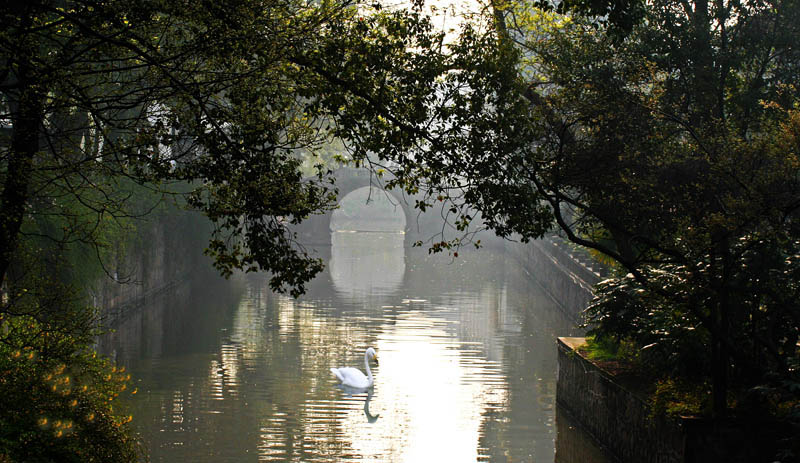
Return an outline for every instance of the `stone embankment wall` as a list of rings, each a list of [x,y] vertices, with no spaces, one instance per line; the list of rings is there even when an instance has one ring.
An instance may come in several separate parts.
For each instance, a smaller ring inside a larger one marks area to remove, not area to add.
[[[558,338],[558,373],[556,397],[558,404],[569,412],[579,424],[614,456],[623,462],[683,463],[684,438],[676,424],[662,420],[652,420],[649,408],[644,398],[628,390],[616,379],[579,354],[576,349],[584,342],[584,338]]]
[[[151,298],[178,285],[187,278],[187,274],[198,268],[208,269],[208,259],[201,254],[207,242],[208,224],[200,215],[182,211],[172,211],[137,224],[137,234],[129,243],[118,243],[119,257],[116,262],[105,262],[106,274],[102,275],[87,291],[91,304],[103,311],[103,325],[114,326]]]
[[[789,437],[780,423],[763,417],[733,418],[715,422],[709,419],[693,417],[668,418],[651,416],[649,405],[645,397],[636,391],[642,388],[623,374],[613,375],[582,356],[576,349],[585,342],[585,338],[558,338],[558,373],[556,399],[559,406],[567,411],[576,422],[621,463],[767,463],[780,462],[775,453],[779,439]]]
[[[523,266],[544,289],[559,305],[564,313],[578,324],[582,321],[581,314],[593,298],[593,286],[602,279],[604,270],[597,264],[573,252],[568,244],[557,239],[548,238],[540,240],[532,241],[528,243],[506,242],[506,248],[510,254],[515,256]]]

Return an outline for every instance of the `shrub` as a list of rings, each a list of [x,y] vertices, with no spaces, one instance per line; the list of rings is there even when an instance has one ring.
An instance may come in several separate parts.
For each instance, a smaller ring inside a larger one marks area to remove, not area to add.
[[[128,424],[131,418],[123,413],[113,400],[127,391],[130,375],[97,354],[81,341],[29,316],[9,316],[5,314],[0,317],[0,461],[37,462],[53,461],[64,462],[132,462],[138,460],[139,446]]]

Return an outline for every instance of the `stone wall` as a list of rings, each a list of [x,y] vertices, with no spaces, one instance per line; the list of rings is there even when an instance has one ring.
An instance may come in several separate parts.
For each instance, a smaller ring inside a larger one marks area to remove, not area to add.
[[[651,417],[647,402],[625,374],[612,375],[580,355],[576,349],[585,342],[585,338],[558,338],[558,373],[556,399],[558,404],[614,458],[623,463],[766,463],[781,462],[775,452],[781,438],[790,438],[791,430],[769,417],[745,416],[716,421],[694,417],[683,417],[672,419]]]
[[[620,463],[617,459],[613,458],[594,438],[584,431],[583,427],[560,405],[556,405],[556,426],[557,434],[555,442],[555,463]]]
[[[199,269],[208,270],[210,260],[201,254],[207,244],[208,222],[198,214],[176,210],[153,217],[149,220],[137,223],[137,235],[127,243],[118,243],[119,257],[116,262],[105,262],[106,272],[86,291],[91,304],[101,309],[104,317],[103,325],[114,326],[147,301],[160,293],[174,288],[186,279],[186,275]]]
[[[515,257],[560,307],[565,314],[577,323],[581,322],[581,313],[593,298],[593,286],[602,279],[602,275],[598,270],[589,266],[576,256],[572,254],[566,245],[556,240],[548,239],[544,239],[523,243],[506,241],[506,251]]]
[[[678,425],[671,421],[651,419],[649,408],[644,399],[626,388],[610,375],[577,353],[576,348],[584,342],[583,338],[558,338],[558,373],[556,398],[559,405],[567,410],[583,428],[605,447],[609,453],[622,462],[679,463],[684,462],[684,437]]]

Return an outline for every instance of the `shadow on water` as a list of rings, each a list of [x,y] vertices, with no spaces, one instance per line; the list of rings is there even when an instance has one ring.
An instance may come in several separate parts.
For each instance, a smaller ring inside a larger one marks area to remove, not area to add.
[[[244,282],[240,280],[228,281],[216,274],[210,267],[187,276],[186,282],[174,286],[168,291],[146,299],[141,306],[132,308],[123,320],[98,339],[98,350],[124,364],[132,364],[140,359],[176,355],[187,352],[205,350],[208,339],[216,337],[220,328],[231,321],[236,307],[245,290]]]
[[[556,361],[555,337],[579,333],[518,263],[500,249],[465,252],[457,259],[402,247],[402,233],[334,233],[331,246],[320,250],[330,265],[308,286],[308,294],[297,300],[270,292],[266,276],[252,275],[227,281],[217,278],[202,279],[149,304],[102,342],[104,347],[130,368],[139,391],[131,402],[134,424],[151,452],[152,461],[234,462],[243,461],[515,461],[554,462],[556,431],[555,401]],[[382,363],[373,370],[377,383],[367,392],[351,394],[338,388],[329,367],[345,365],[363,366],[363,352],[368,345],[377,348]]]

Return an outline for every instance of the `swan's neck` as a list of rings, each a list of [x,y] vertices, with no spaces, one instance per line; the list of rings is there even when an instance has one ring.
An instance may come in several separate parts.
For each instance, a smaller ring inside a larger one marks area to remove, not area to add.
[[[373,382],[373,377],[369,364],[369,360],[368,353],[365,352],[364,360],[365,362],[365,367],[367,374],[369,383],[372,384]]]

